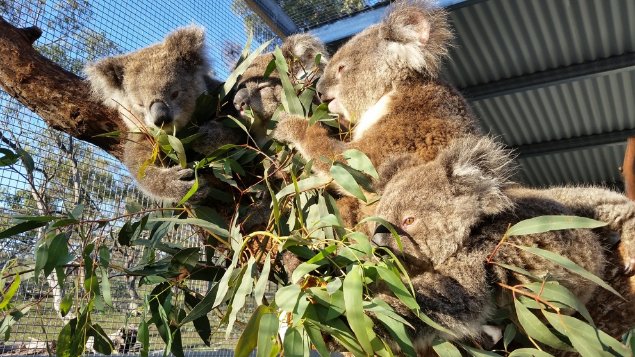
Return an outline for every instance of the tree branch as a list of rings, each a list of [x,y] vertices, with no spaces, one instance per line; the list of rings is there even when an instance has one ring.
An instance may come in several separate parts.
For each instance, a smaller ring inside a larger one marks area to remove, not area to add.
[[[125,130],[125,126],[115,110],[106,107],[99,102],[91,98],[89,84],[78,76],[66,70],[37,52],[31,44],[41,35],[41,30],[36,27],[18,29],[0,17],[0,76],[0,87],[17,100],[43,118],[49,126],[82,140],[95,144],[120,159],[122,152],[119,139],[94,137],[96,135],[117,130]]]

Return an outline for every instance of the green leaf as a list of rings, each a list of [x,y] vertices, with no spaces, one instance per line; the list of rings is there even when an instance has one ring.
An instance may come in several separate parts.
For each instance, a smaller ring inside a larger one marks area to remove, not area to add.
[[[361,188],[351,173],[346,169],[342,167],[340,163],[336,163],[331,166],[330,173],[336,183],[340,185],[344,190],[361,200],[366,202],[367,200]]]
[[[330,118],[327,103],[322,103],[315,108],[311,117],[309,120],[309,125],[314,125],[315,123],[324,119]]]
[[[1,291],[0,289],[0,293],[2,293],[2,300],[0,300],[0,310],[2,310],[6,308],[18,289],[21,281],[20,275],[16,273],[15,277],[9,287],[6,291]]]
[[[379,179],[378,173],[369,158],[362,152],[358,150],[354,149],[350,149],[343,152],[343,156],[346,160],[349,166],[370,176],[375,179]]]
[[[90,326],[89,336],[93,336],[93,348],[98,352],[109,356],[112,352],[114,347],[112,342],[108,336],[98,323],[96,323]]]
[[[234,357],[248,357],[257,345],[260,322],[263,315],[269,312],[269,308],[263,305],[259,305],[255,310],[246,325],[236,344],[234,351]]]
[[[506,234],[509,236],[533,234],[556,230],[586,228],[596,228],[606,226],[606,223],[584,217],[560,215],[556,215],[552,216],[541,216],[521,221],[510,227]]]
[[[551,313],[544,310],[542,312],[552,326],[559,332],[568,337],[576,351],[583,356],[596,356],[613,355],[630,356],[630,351],[626,346],[600,330],[588,324],[573,317],[567,315]]]
[[[437,339],[433,343],[432,347],[435,352],[440,356],[455,357],[461,357],[462,355],[459,349],[451,343],[447,341]]]
[[[552,357],[554,356],[548,353],[537,349],[531,348],[521,348],[513,351],[507,356],[510,357]]]
[[[184,266],[190,273],[194,270],[198,263],[199,259],[199,247],[192,247],[190,248],[186,248],[181,250],[172,257],[172,263],[177,265]]]
[[[149,328],[147,322],[143,318],[139,325],[138,330],[137,339],[140,343],[141,347],[139,352],[141,357],[148,357],[149,353]]]
[[[263,268],[257,281],[254,288],[254,294],[256,305],[261,305],[267,285],[269,278],[271,263],[270,252],[268,252],[265,258],[265,263],[263,264]]]
[[[19,156],[17,154],[10,150],[5,148],[0,148],[0,154],[4,154],[3,155],[0,159],[0,167],[9,166],[13,165],[14,164],[19,160]]]
[[[29,173],[33,172],[35,168],[35,164],[33,159],[31,155],[26,151],[22,149],[16,149],[16,151],[20,157],[22,163],[25,168]]]
[[[487,351],[462,344],[459,343],[459,346],[470,354],[471,356],[476,357],[500,357],[500,355],[493,352]]]
[[[270,357],[273,349],[273,346],[277,338],[279,322],[278,318],[275,314],[271,313],[266,313],[261,316],[258,332],[257,347],[257,357]]]
[[[71,340],[74,328],[71,326],[76,323],[76,319],[72,319],[60,330],[57,341],[56,346],[56,355],[62,357],[71,357]]]
[[[516,335],[517,331],[516,327],[513,323],[509,323],[505,328],[503,341],[505,350],[507,351],[509,344],[512,342]]]
[[[275,302],[278,307],[284,311],[291,312],[294,308],[297,303],[301,293],[302,292],[300,286],[294,284],[278,289],[275,295]]]
[[[273,52],[277,69],[283,89],[283,91],[281,100],[286,112],[297,115],[304,116],[305,114],[302,105],[288,76],[288,68],[286,60],[280,48],[278,46]]]
[[[82,204],[77,204],[74,208],[70,214],[70,217],[78,221],[80,220],[84,210],[84,205]]]
[[[297,181],[297,192],[302,192],[314,189],[322,188],[329,184],[332,180],[328,177],[316,176],[313,176]],[[276,195],[276,198],[279,200],[283,198],[288,195],[296,193],[296,189],[294,184],[290,184],[281,189]]]
[[[291,357],[303,357],[308,354],[308,350],[307,341],[303,338],[305,333],[303,327],[293,326],[288,328],[285,334],[283,345],[284,349],[284,355]]]
[[[527,334],[529,336],[540,342],[552,347],[562,350],[570,350],[571,348],[557,336],[551,332],[547,326],[526,307],[516,299],[514,299],[514,304],[519,322]]]
[[[71,292],[67,292],[62,298],[59,308],[60,308],[60,313],[62,317],[64,317],[69,313],[73,303],[73,293]]]
[[[326,345],[319,327],[307,320],[303,325],[308,336],[311,342],[315,347],[315,348],[321,357],[330,357],[331,355]]]
[[[179,165],[183,168],[187,167],[187,159],[185,155],[185,148],[183,147],[183,143],[176,136],[172,135],[168,135],[168,141],[170,145],[176,154],[176,156],[179,160]]]
[[[1,232],[0,233],[0,239],[12,237],[22,233],[42,227],[47,225],[49,222],[30,221],[26,221],[17,224]]]
[[[229,232],[225,229],[222,228],[217,225],[207,221],[201,219],[195,218],[189,218],[183,219],[171,217],[166,218],[154,218],[147,220],[150,222],[171,222],[179,224],[188,224],[200,227],[207,229],[216,234],[222,237],[229,237]]]
[[[101,274],[100,288],[99,291],[104,300],[105,304],[109,306],[113,306],[112,301],[111,293],[110,284],[108,273],[108,270],[102,267],[100,268]]]
[[[185,195],[181,198],[177,204],[178,205],[182,205],[190,199],[198,190],[199,186],[198,173],[198,169],[194,169],[194,176],[195,176],[193,185],[192,186]]]
[[[55,236],[48,246],[48,253],[46,263],[44,267],[44,273],[46,277],[52,272],[54,268],[63,266],[73,260],[75,258],[69,253],[68,246],[68,236],[63,233]]]
[[[550,302],[563,304],[572,308],[578,312],[592,325],[594,325],[592,318],[586,307],[579,300],[575,295],[564,286],[559,284],[558,282],[549,282],[541,283],[537,282],[523,285],[532,291],[536,294],[541,296],[541,298]]]
[[[346,350],[352,352],[356,356],[362,356],[367,355],[357,342],[351,331],[341,319],[334,319],[324,323],[315,323],[322,331],[336,339]]]
[[[252,270],[255,262],[255,258],[251,257],[248,262],[248,264],[244,270],[244,274],[242,274],[242,279],[234,295],[231,307],[232,307],[229,318],[226,330],[226,338],[228,338],[233,328],[233,325],[237,317],[238,312],[241,310],[245,303],[247,295],[251,294],[253,286]]]
[[[392,337],[401,348],[401,352],[407,356],[417,356],[411,339],[406,328],[406,325],[412,327],[411,325],[400,316],[395,313],[386,303],[377,298],[374,298],[373,302],[375,306],[371,308],[365,307],[367,311],[371,311],[375,313],[380,323],[385,326]],[[440,356],[444,356],[444,354],[439,354]]]
[[[541,257],[561,266],[568,270],[589,280],[611,292],[622,299],[625,299],[614,289],[597,276],[589,272],[569,259],[558,254],[540,248],[515,245],[514,246],[520,249]]]
[[[343,282],[344,301],[346,310],[346,317],[350,326],[361,346],[369,355],[373,355],[373,349],[366,328],[365,316],[363,308],[363,304],[359,303],[363,301],[363,288],[362,284],[363,274],[362,268],[358,265],[354,265],[350,271],[346,275]]]

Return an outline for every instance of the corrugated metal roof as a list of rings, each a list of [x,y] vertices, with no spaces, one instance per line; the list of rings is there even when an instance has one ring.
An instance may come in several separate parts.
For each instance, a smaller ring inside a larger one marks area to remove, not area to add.
[[[486,129],[503,138],[506,143],[512,146],[549,141],[635,128],[635,69],[571,82],[534,89],[472,102],[472,106]]]
[[[622,180],[619,168],[622,164],[626,143],[617,143],[609,145],[596,146],[568,152],[554,153],[548,155],[524,158],[518,160],[521,166],[520,179],[531,186],[543,186],[573,184],[605,184],[612,185]]]
[[[492,0],[479,2],[453,10],[450,16],[456,31],[457,39],[447,67],[447,78],[460,88],[570,65],[635,51],[635,0]]]

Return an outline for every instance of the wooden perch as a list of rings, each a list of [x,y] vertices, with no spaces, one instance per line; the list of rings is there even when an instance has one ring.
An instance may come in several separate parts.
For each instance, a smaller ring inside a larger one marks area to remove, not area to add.
[[[43,118],[49,126],[82,140],[95,144],[120,159],[122,154],[119,140],[111,138],[97,138],[96,135],[118,130],[124,130],[125,126],[118,116],[117,111],[109,108],[91,98],[89,84],[78,76],[66,70],[40,54],[33,48],[33,44],[41,35],[41,31],[38,27],[16,28],[0,17],[0,87],[17,100]]]

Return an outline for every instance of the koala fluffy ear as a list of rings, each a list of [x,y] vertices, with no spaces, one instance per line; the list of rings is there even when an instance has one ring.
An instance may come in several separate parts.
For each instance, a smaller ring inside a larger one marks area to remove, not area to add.
[[[179,29],[167,35],[164,41],[164,45],[168,53],[176,53],[180,61],[182,61],[186,68],[193,68],[204,65],[206,63],[205,54],[205,37],[204,28],[199,26],[187,26]]]
[[[482,212],[489,215],[499,213],[513,206],[512,202],[503,190],[513,183],[510,178],[515,172],[516,167],[513,163],[513,156],[502,145],[487,137],[468,137],[457,139],[438,155],[437,160],[446,171],[453,188],[457,194],[473,194],[478,196],[481,206]]]
[[[84,69],[91,86],[93,93],[107,105],[116,108],[117,104],[109,99],[118,97],[118,93],[123,92],[123,82],[124,70],[127,59],[125,55],[105,58],[99,61],[87,64]]]
[[[402,154],[400,155],[395,155],[388,158],[378,169],[379,180],[376,180],[373,184],[373,188],[376,192],[381,193],[389,182],[395,177],[397,173],[402,171],[405,169],[419,165],[424,163],[416,154]]]
[[[304,69],[308,70],[314,67],[315,56],[319,53],[321,54],[320,66],[322,70],[328,61],[328,53],[323,43],[319,39],[312,35],[308,34],[297,34],[287,37],[284,41],[281,47],[282,52],[285,57],[289,58],[293,57],[298,59],[301,63]]]
[[[450,29],[445,9],[435,7],[431,1],[420,0],[416,1],[402,1],[395,4],[390,12],[381,24],[379,34],[382,38],[391,42],[389,49],[390,60],[406,64],[415,71],[425,73],[435,77],[439,74],[441,61],[447,56],[449,44],[453,37],[453,33]]]

